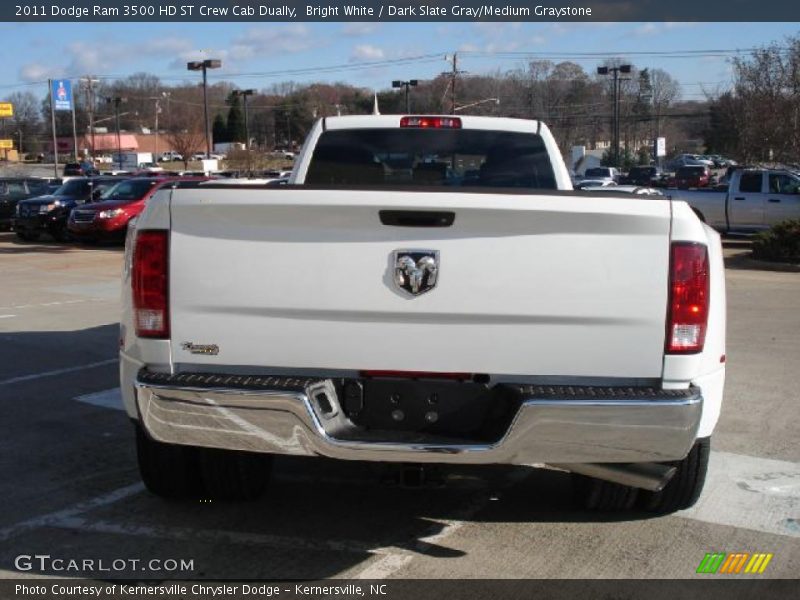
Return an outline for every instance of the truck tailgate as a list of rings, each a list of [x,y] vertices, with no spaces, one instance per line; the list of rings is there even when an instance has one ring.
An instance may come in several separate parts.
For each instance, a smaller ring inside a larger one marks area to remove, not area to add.
[[[565,194],[509,194],[445,192],[288,189],[261,190],[201,189],[175,189],[171,202],[170,299],[173,361],[179,364],[264,367],[283,369],[401,370],[549,376],[661,377],[669,265],[670,208],[668,199],[593,197]],[[436,287],[415,297],[395,286],[395,250],[438,251]],[[381,210],[450,212],[456,216],[451,226],[433,227],[384,225],[378,215]],[[187,344],[218,347],[218,354],[203,354]]]

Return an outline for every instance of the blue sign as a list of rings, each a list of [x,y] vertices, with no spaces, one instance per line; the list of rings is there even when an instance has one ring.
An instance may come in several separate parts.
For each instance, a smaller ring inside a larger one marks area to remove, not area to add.
[[[54,80],[52,83],[52,91],[54,102],[54,107],[56,111],[69,111],[73,109],[72,102],[71,80]]]

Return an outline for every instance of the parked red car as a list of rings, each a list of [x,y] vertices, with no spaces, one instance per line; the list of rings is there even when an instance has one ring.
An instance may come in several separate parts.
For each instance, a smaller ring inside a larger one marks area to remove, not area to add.
[[[159,188],[181,181],[206,181],[207,177],[150,177],[146,178],[134,178],[123,180],[105,192],[99,202],[89,203],[72,210],[67,225],[68,230],[73,237],[81,241],[124,240],[130,220],[138,215],[144,210],[147,201]]]
[[[701,165],[695,166],[684,166],[677,169],[674,179],[674,187],[682,189],[709,187],[711,179],[711,174],[708,168]]]

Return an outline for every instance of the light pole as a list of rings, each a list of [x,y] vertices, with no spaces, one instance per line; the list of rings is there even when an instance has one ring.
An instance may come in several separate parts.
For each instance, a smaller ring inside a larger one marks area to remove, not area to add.
[[[395,80],[391,83],[393,88],[398,88],[405,87],[405,95],[406,113],[410,113],[410,97],[409,93],[410,87],[416,87],[418,84],[418,80],[409,80],[407,81]]]
[[[127,102],[127,98],[117,96],[115,97],[107,97],[106,102],[114,105],[115,120],[117,143],[119,168],[122,169],[123,164],[122,163],[121,143],[120,124],[120,105]]]
[[[250,142],[248,118],[248,109],[247,98],[255,93],[255,90],[251,89],[244,90],[234,90],[232,94],[236,97],[242,96],[243,100],[244,122],[246,140],[245,145],[246,150],[250,150]]]
[[[598,75],[608,75],[610,71],[613,75],[613,146],[614,166],[619,168],[619,122],[620,124],[619,98],[620,82],[619,73],[629,74],[632,68],[630,64],[625,64],[614,67],[602,66],[597,68]]]
[[[187,63],[187,69],[191,71],[202,71],[203,79],[204,121],[206,145],[206,158],[210,160],[211,150],[211,141],[209,123],[207,88],[207,70],[210,69],[220,68],[222,64],[221,60],[215,59],[207,59],[202,61],[192,61]]]

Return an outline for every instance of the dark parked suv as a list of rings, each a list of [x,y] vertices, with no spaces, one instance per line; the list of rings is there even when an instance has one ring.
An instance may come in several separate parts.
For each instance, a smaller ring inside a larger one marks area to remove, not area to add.
[[[48,193],[48,180],[40,178],[0,178],[0,231],[7,230],[11,228],[12,223],[17,203],[22,200]]]
[[[98,199],[101,193],[121,180],[119,177],[96,177],[94,178],[75,178],[69,180],[51,194],[28,199],[18,203],[14,223],[14,230],[19,238],[30,241],[35,240],[43,233],[49,233],[55,240],[64,241],[68,237],[66,227],[69,214],[74,207]]]
[[[90,163],[76,163],[67,163],[64,168],[63,175],[66,176],[92,176],[99,175],[99,171],[93,167]]]
[[[655,166],[633,166],[622,182],[631,185],[650,187],[657,187],[663,184],[662,178],[663,178],[661,170]]]

